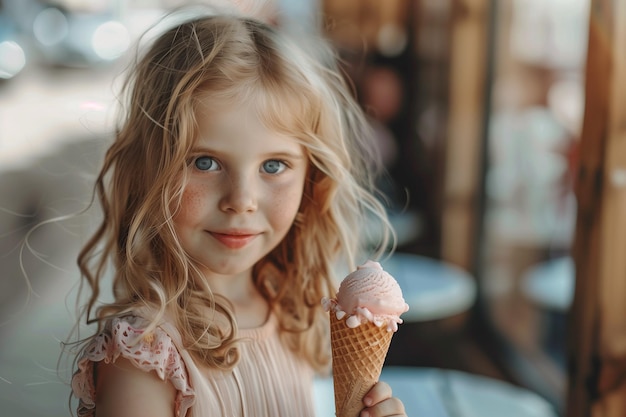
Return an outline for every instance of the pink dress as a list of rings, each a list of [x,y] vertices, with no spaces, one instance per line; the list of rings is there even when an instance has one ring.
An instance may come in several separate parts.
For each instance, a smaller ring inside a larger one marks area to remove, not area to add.
[[[94,363],[100,361],[111,363],[121,356],[146,372],[155,371],[158,377],[173,384],[177,391],[174,415],[182,417],[248,416],[314,416],[313,391],[314,372],[310,366],[281,343],[276,315],[271,315],[266,323],[257,329],[239,329],[239,336],[245,340],[240,345],[241,352],[240,360],[233,370],[227,372],[197,366],[187,351],[181,348],[180,337],[175,328],[166,322],[149,335],[142,334],[147,322],[139,317],[126,317],[112,320],[109,329],[93,338],[83,351],[78,363],[78,369],[72,379],[72,390],[79,401],[78,416],[95,416],[95,404]],[[131,346],[132,341],[139,341]]]

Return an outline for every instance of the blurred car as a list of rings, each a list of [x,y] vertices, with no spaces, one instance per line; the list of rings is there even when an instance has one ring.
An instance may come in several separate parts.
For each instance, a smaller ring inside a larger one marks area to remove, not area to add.
[[[26,64],[26,54],[20,36],[18,28],[5,12],[0,2],[0,80],[8,80],[18,75],[24,68]]]
[[[74,67],[84,67],[114,61],[125,53],[130,44],[130,35],[128,29],[109,11],[74,10],[55,6],[44,6],[33,15],[31,32],[38,57],[44,64]]]
[[[125,8],[117,7],[115,2],[100,0],[0,0],[0,12],[3,20],[0,20],[0,35],[7,37],[6,31],[20,36],[22,48],[29,63],[66,67],[88,67],[93,65],[115,61],[125,53],[131,43],[129,29],[121,22],[120,13]]]

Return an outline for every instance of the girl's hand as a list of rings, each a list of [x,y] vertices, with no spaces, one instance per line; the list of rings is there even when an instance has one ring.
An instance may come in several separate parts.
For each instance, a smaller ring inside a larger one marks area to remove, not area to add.
[[[397,398],[392,396],[392,391],[390,386],[386,382],[379,381],[365,396],[363,400],[365,408],[360,412],[360,417],[389,417],[393,416],[398,417],[406,416],[403,403]]]

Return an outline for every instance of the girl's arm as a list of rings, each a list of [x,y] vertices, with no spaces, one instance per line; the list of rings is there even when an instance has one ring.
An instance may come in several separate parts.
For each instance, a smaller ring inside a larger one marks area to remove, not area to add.
[[[363,400],[365,408],[361,411],[360,417],[406,417],[406,415],[403,403],[397,398],[392,396],[392,391],[390,386],[384,382],[378,382],[366,395]]]
[[[153,372],[147,372],[139,369],[126,359],[119,357],[114,364],[101,362],[97,364],[96,373],[96,417],[174,417],[176,391],[173,385],[167,381],[163,381]]]

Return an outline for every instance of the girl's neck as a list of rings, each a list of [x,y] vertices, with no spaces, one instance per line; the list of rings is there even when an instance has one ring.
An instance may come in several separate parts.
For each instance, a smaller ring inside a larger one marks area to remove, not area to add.
[[[207,277],[208,282],[214,293],[226,298],[234,308],[234,312],[238,327],[243,329],[260,327],[266,322],[269,312],[269,305],[265,299],[254,285],[251,272],[234,276],[213,276]]]
[[[261,327],[266,322],[269,312],[269,305],[268,303],[253,285],[253,289],[248,296],[239,300],[231,301],[234,307],[234,311],[238,327],[242,329],[248,329]]]

